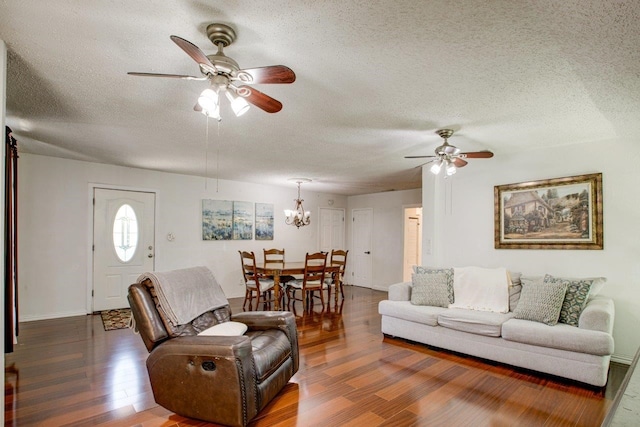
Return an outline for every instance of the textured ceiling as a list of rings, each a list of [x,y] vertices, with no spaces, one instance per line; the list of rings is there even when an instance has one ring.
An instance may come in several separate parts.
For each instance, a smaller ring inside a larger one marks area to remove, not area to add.
[[[496,153],[492,160],[473,160],[461,173],[473,173],[474,162],[497,162],[509,153],[560,145],[619,139],[640,140],[640,1],[567,0],[351,1],[290,0],[286,1],[122,0],[5,0],[0,3],[0,38],[8,45],[7,124],[12,127],[23,152],[194,175],[208,175],[231,180],[287,185],[290,177],[312,178],[306,189],[350,195],[421,187],[419,160],[403,159],[407,155],[430,155],[441,142],[434,130],[448,126],[456,131],[450,142],[466,151],[488,149]],[[239,119],[223,108],[223,122],[210,121],[208,131],[205,117],[192,109],[206,82],[128,76],[128,71],[199,75],[197,64],[168,38],[172,33],[193,42],[209,55],[216,51],[205,35],[205,27],[215,21],[233,26],[239,37],[224,51],[244,68],[282,64],[294,69],[298,80],[290,85],[255,85],[258,89],[284,103],[281,112],[271,115],[255,107]]]

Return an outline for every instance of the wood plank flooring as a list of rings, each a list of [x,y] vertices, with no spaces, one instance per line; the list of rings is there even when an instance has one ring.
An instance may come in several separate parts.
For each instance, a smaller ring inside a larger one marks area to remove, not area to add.
[[[283,390],[253,422],[253,426],[575,426],[600,426],[627,369],[626,365],[612,364],[607,387],[598,389],[396,339],[386,338],[381,335],[377,303],[386,297],[386,293],[355,287],[345,287],[346,297],[341,309],[332,308],[327,312],[298,313],[299,342],[301,355],[300,370]],[[140,338],[129,329],[104,332],[100,316],[92,315],[23,323],[16,352],[6,355],[5,376],[5,426],[206,426],[211,424],[178,416],[157,405],[152,396],[145,365],[148,354]],[[242,299],[231,299],[233,311],[241,311]]]

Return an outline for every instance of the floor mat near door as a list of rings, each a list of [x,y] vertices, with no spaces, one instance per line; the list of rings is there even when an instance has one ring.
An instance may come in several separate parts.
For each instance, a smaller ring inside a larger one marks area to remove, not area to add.
[[[100,312],[105,332],[106,331],[121,329],[124,329],[128,327],[131,316],[131,308],[125,308],[123,309],[119,309],[105,310]]]

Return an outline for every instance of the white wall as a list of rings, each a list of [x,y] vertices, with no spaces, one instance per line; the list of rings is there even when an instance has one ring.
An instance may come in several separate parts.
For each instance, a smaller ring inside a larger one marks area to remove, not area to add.
[[[353,209],[373,208],[372,258],[373,256],[372,288],[386,291],[391,284],[402,281],[403,275],[403,262],[404,250],[403,246],[404,234],[403,224],[404,218],[403,206],[413,206],[421,204],[421,189],[397,191],[348,197],[347,247],[351,248]],[[348,279],[346,283],[353,283]],[[351,274],[347,271],[347,275]]]
[[[423,212],[425,225],[423,229],[423,263],[427,265],[504,267],[528,275],[543,275],[547,273],[559,276],[583,277],[604,276],[608,281],[602,293],[614,299],[616,310],[614,332],[616,360],[629,362],[640,344],[637,325],[640,320],[640,186],[640,141],[613,140],[608,142],[590,143],[531,151],[505,156],[498,154],[492,160],[471,160],[468,166],[451,179],[435,178],[427,170],[423,172]],[[586,174],[598,172],[603,173],[604,227],[604,250],[534,250],[494,249],[494,186],[536,180]],[[433,252],[429,254],[426,247],[428,240],[432,240]]]
[[[90,308],[91,250],[90,252],[92,211],[89,194],[92,183],[157,191],[156,238],[156,270],[161,271],[198,265],[204,265],[211,268],[229,298],[244,295],[244,286],[241,277],[238,250],[251,250],[261,254],[263,247],[285,247],[288,260],[303,260],[305,252],[318,250],[318,208],[328,206],[328,199],[334,199],[333,208],[346,208],[347,198],[339,195],[308,192],[302,187],[305,209],[312,211],[312,225],[298,229],[284,224],[283,209],[292,209],[297,190],[295,184],[285,184],[281,187],[220,180],[217,193],[215,180],[209,180],[206,190],[204,178],[62,159],[21,153],[19,169],[20,195],[19,205],[20,321],[85,314]],[[274,203],[275,217],[274,241],[201,241],[201,199],[233,200]],[[173,233],[176,239],[170,243],[166,237],[168,233]]]

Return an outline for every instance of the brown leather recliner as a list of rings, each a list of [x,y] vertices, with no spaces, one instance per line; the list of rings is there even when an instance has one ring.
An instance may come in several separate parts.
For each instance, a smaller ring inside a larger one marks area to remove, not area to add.
[[[298,370],[299,360],[297,330],[294,315],[289,312],[249,312],[232,315],[229,306],[204,313],[188,324],[174,328],[163,319],[157,306],[158,301],[150,280],[129,286],[128,298],[136,326],[150,354],[146,363],[155,400],[160,405],[180,415],[231,426],[244,426],[262,410],[278,393]],[[249,328],[243,336],[197,336],[198,332],[211,326],[229,320],[245,323]]]

